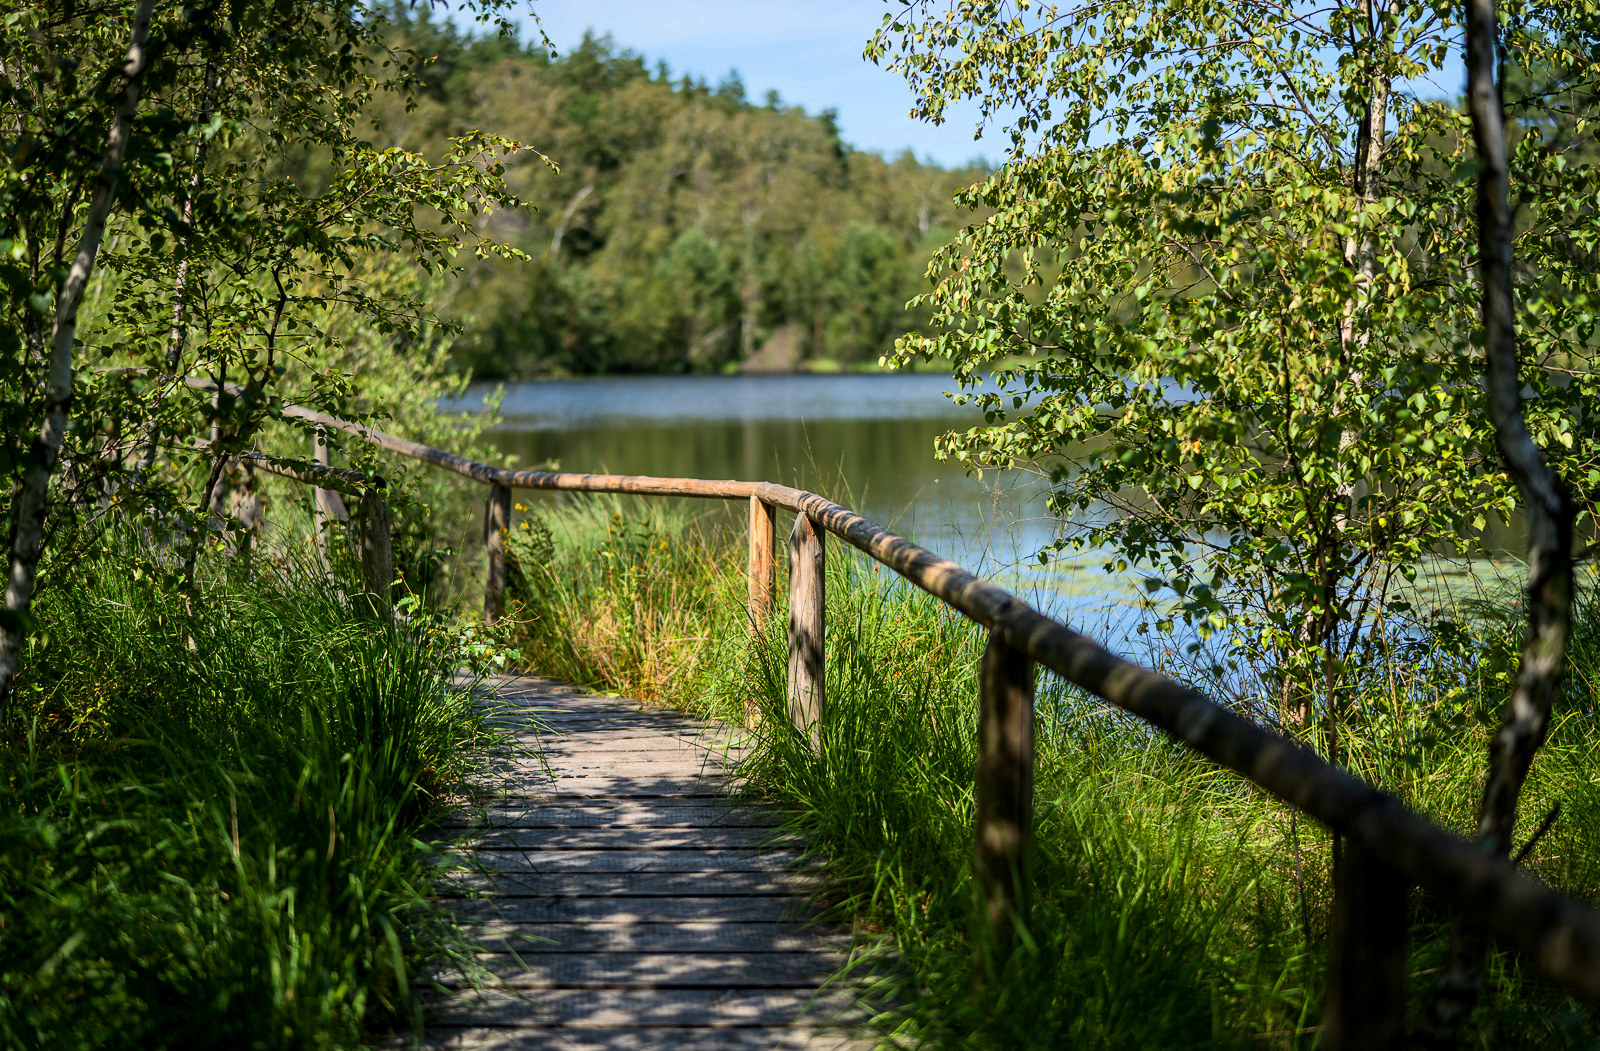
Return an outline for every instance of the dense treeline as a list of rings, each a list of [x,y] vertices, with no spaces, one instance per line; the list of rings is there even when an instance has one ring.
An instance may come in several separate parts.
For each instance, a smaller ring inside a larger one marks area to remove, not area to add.
[[[0,17],[0,513],[9,564],[0,614],[0,999],[0,1048],[358,1047],[419,1016],[412,991],[417,969],[456,941],[427,899],[440,870],[423,839],[432,820],[479,766],[480,714],[451,684],[468,646],[449,614],[395,590],[414,609],[402,625],[355,601],[343,528],[308,531],[309,489],[266,490],[244,452],[261,449],[297,463],[315,435],[280,418],[284,401],[340,412],[382,411],[389,426],[462,440],[432,405],[455,386],[443,369],[449,323],[432,308],[459,277],[454,260],[502,250],[479,222],[489,209],[517,205],[498,177],[520,145],[465,128],[427,157],[372,142],[373,98],[403,101],[420,93],[415,56],[388,44],[388,26],[364,0],[244,0],[186,5],[32,0]],[[428,551],[427,485],[383,467],[403,550]],[[468,0],[467,11],[494,23],[507,4]],[[209,378],[218,389],[194,390],[177,377]]]
[[[736,73],[711,87],[594,36],[555,58],[543,46],[461,34],[452,26],[399,12],[395,31],[431,61],[427,93],[413,111],[386,114],[381,133],[402,145],[426,150],[464,127],[489,126],[544,153],[559,171],[528,154],[508,181],[531,207],[498,215],[496,235],[526,251],[527,261],[490,261],[471,271],[456,294],[455,308],[468,322],[455,350],[460,364],[486,377],[568,372],[712,370],[737,366],[782,370],[804,362],[873,360],[919,320],[905,312],[905,302],[925,287],[927,258],[963,223],[951,193],[984,174],[978,166],[950,172],[904,155],[891,161],[842,143],[831,110],[813,116],[770,93],[762,103],[749,100]]]

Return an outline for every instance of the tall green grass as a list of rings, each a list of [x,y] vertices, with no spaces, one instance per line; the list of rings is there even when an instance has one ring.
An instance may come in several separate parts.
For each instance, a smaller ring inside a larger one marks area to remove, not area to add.
[[[830,549],[827,624],[827,707],[820,753],[785,723],[783,618],[752,646],[743,615],[742,552],[681,517],[617,505],[572,504],[540,514],[524,544],[522,629],[526,654],[538,669],[736,720],[748,695],[765,709],[754,752],[742,767],[750,788],[782,802],[827,865],[823,900],[840,916],[893,947],[878,969],[891,1004],[885,1036],[899,1044],[958,1048],[1311,1047],[1322,996],[1331,887],[1328,834],[1238,779],[1048,675],[1040,676],[1034,905],[1023,946],[998,974],[975,951],[971,849],[980,632],[934,600]],[[1487,741],[1515,641],[1514,625],[1488,617],[1482,657],[1455,659],[1397,649],[1393,668],[1375,669],[1345,701],[1343,737],[1352,767],[1453,829],[1469,829],[1481,789]],[[1590,901],[1600,894],[1600,815],[1594,771],[1600,768],[1600,738],[1591,721],[1600,619],[1586,606],[1574,652],[1574,685],[1536,765],[1523,808],[1523,837],[1558,800],[1563,814],[1528,859],[1535,874]],[[1559,1048],[1600,1046],[1596,1015],[1501,955],[1470,1031],[1470,1047]],[[1419,1012],[1449,936],[1443,908],[1419,896],[1414,905],[1412,1001]]]
[[[416,1020],[410,987],[421,959],[451,949],[454,934],[425,898],[437,857],[423,841],[427,822],[471,770],[483,722],[469,699],[449,687],[457,656],[447,634],[368,618],[339,590],[303,567],[213,568],[199,595],[184,596],[167,560],[123,542],[78,565],[76,582],[44,595],[18,687],[18,712],[0,745],[0,1046],[23,1048],[287,1048],[363,1046]]]
[[[715,513],[696,517],[681,507],[633,499],[589,498],[529,510],[508,537],[513,636],[527,666],[576,682],[604,685],[643,701],[673,704],[724,718],[741,710],[747,630],[744,577],[719,539],[728,523]]]

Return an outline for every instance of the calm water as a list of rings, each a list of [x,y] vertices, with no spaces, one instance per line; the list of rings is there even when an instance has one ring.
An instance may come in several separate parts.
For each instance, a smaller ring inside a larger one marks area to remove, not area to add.
[[[526,468],[550,463],[569,471],[772,481],[818,492],[1009,588],[1043,608],[1116,646],[1137,622],[1135,575],[1106,575],[1103,556],[1091,553],[1068,557],[1041,570],[1033,555],[1056,535],[1056,523],[1044,512],[1045,485],[1021,472],[987,472],[980,478],[933,457],[935,436],[983,423],[976,409],[954,406],[944,392],[955,388],[949,376],[932,374],[606,377],[517,383],[508,387],[501,409],[504,423],[489,433],[493,441]],[[1443,568],[1426,590],[1454,591],[1460,570]],[[575,499],[569,495],[521,493],[517,499]],[[481,404],[480,390],[451,409]],[[688,501],[695,510],[706,510],[706,501]],[[780,540],[790,526],[780,521]]]
[[[983,423],[976,409],[954,406],[943,392],[955,389],[949,376],[932,374],[606,377],[517,383],[508,387],[501,409],[503,424],[489,433],[493,441],[525,467],[554,462],[561,470],[770,481],[818,492],[1078,621],[1108,626],[1132,583],[1105,577],[1099,557],[1086,557],[1039,570],[1033,554],[1055,536],[1055,524],[1044,512],[1045,487],[1034,477],[1018,472],[987,472],[980,478],[933,457],[934,438],[942,433]]]

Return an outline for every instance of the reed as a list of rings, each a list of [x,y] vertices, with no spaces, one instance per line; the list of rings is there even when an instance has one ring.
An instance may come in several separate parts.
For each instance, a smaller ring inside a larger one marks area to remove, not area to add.
[[[781,617],[752,645],[743,616],[742,552],[684,515],[628,506],[571,503],[536,514],[521,569],[524,652],[537,669],[722,718],[739,719],[747,696],[763,709],[756,749],[742,768],[750,789],[782,802],[825,863],[824,904],[889,950],[868,962],[889,1002],[884,1035],[898,1043],[939,1047],[1312,1047],[1321,1003],[1331,885],[1329,836],[1249,785],[1049,676],[1040,678],[1034,905],[1007,963],[975,944],[972,833],[980,631],[935,601],[855,560],[830,554],[827,623],[827,706],[819,750],[790,728],[785,707],[787,652]],[[1346,761],[1365,776],[1452,828],[1469,829],[1517,633],[1508,600],[1462,611],[1470,631],[1453,647],[1440,636],[1416,638],[1352,685],[1341,704]],[[1584,605],[1568,697],[1528,783],[1519,843],[1559,801],[1560,815],[1525,862],[1545,881],[1584,899],[1600,896],[1600,830],[1593,684],[1600,665],[1600,613]],[[1526,971],[1511,956],[1498,956],[1471,1031],[1472,1047],[1591,1047],[1600,1035],[1596,1013]],[[1448,938],[1447,916],[1435,902],[1413,896],[1412,1011],[1419,1011]]]
[[[426,897],[439,858],[426,842],[428,822],[474,768],[474,750],[487,739],[480,711],[450,683],[459,656],[449,633],[428,622],[405,627],[363,616],[343,592],[301,565],[210,566],[199,595],[185,595],[168,560],[125,538],[76,567],[76,583],[46,593],[18,692],[20,716],[0,750],[6,806],[0,810],[0,1044],[9,1047],[355,1047],[418,1020],[411,986],[423,960],[464,950]]]

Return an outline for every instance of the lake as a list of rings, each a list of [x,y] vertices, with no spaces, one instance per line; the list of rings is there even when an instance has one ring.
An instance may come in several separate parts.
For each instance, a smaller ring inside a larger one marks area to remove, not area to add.
[[[525,467],[551,462],[568,471],[771,481],[817,492],[1083,625],[1123,628],[1135,581],[1105,576],[1100,555],[1072,556],[1041,570],[1033,556],[1056,535],[1056,523],[1044,511],[1045,483],[1025,472],[986,472],[980,477],[934,458],[934,438],[947,431],[983,424],[981,412],[953,404],[945,394],[956,386],[947,374],[892,373],[711,376],[615,376],[507,384],[500,423],[486,437]],[[487,389],[475,388],[457,409],[481,403]]]
[[[1138,575],[1104,573],[1101,553],[1070,554],[1041,569],[1034,554],[1056,536],[1057,524],[1044,509],[1047,487],[1040,478],[1021,472],[986,472],[980,477],[933,457],[934,438],[941,433],[983,424],[981,414],[944,396],[956,386],[948,375],[892,373],[717,376],[617,376],[512,383],[506,387],[499,424],[486,437],[525,468],[551,463],[566,471],[769,481],[814,491],[910,538],[1019,594],[1041,608],[1112,643],[1121,643],[1137,622]],[[1423,577],[1426,591],[1452,591],[1471,576],[1457,567],[1436,566]],[[476,388],[451,410],[480,405],[488,388]],[[573,499],[559,494],[523,494],[518,499]]]

